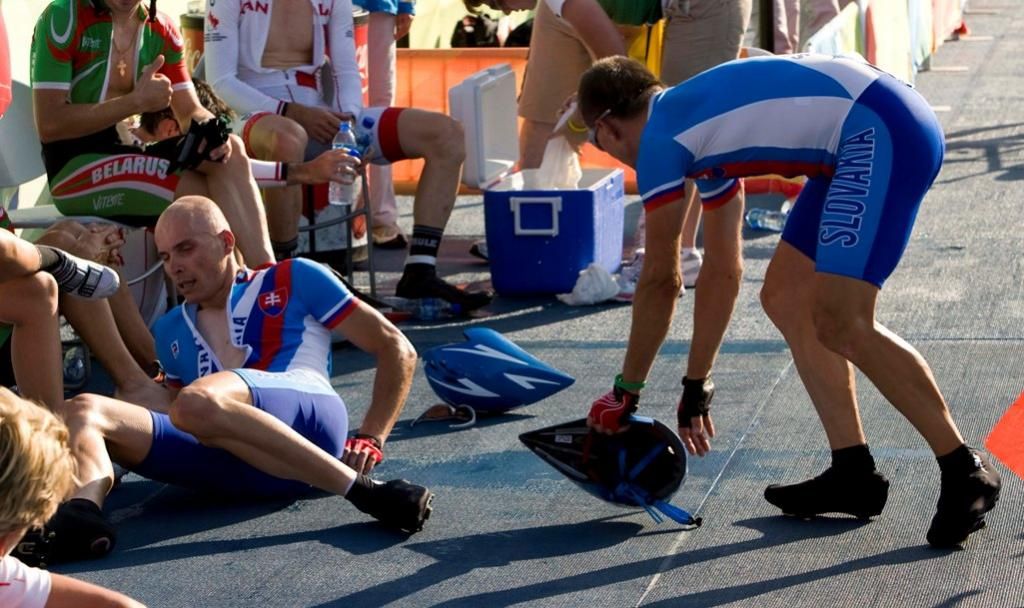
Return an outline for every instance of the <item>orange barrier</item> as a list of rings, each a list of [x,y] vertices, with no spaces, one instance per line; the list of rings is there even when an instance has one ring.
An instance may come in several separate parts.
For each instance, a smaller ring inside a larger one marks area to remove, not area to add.
[[[468,48],[464,49],[397,49],[397,66],[396,106],[443,112],[449,115],[448,90],[474,73],[496,64],[509,63],[516,75],[517,90],[521,89],[526,66],[527,48]],[[599,168],[620,167],[626,174],[626,187],[629,192],[636,192],[635,172],[614,159],[590,146],[585,146],[581,159],[581,165],[586,168]],[[423,160],[409,160],[393,164],[393,175],[396,191],[409,194],[414,190],[423,165]]]
[[[990,433],[986,441],[986,447],[994,455],[1008,468],[1020,477],[1024,477],[1024,433],[1024,393],[1022,393],[1015,403],[1010,407]]]

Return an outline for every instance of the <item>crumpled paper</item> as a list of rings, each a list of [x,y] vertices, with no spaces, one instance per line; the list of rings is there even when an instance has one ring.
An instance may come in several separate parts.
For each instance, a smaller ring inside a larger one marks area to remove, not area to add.
[[[580,272],[579,277],[571,293],[565,294],[559,294],[555,296],[561,301],[569,305],[593,305],[613,298],[619,293],[620,289],[619,285],[610,273],[598,264],[592,263],[587,268]]]

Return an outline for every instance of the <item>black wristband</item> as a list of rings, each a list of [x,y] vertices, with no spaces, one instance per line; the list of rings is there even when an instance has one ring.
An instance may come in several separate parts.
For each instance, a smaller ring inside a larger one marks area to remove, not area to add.
[[[371,434],[359,433],[354,434],[354,439],[361,439],[366,440],[373,444],[378,450],[383,450],[383,443],[381,439],[377,436]]]
[[[682,380],[683,392],[677,408],[677,420],[679,427],[691,427],[691,418],[708,415],[712,399],[714,395],[715,386],[710,376],[706,378],[698,379],[691,379],[684,377]]]

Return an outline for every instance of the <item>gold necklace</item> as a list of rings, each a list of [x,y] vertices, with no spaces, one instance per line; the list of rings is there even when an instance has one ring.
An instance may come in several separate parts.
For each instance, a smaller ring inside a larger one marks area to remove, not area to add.
[[[127,53],[135,48],[137,40],[138,27],[135,28],[131,37],[131,43],[127,49],[122,49],[117,45],[116,30],[112,25],[112,30],[111,39],[112,45],[118,55],[118,62],[115,67],[116,67],[121,78],[125,78],[126,70],[128,66],[124,59]]]

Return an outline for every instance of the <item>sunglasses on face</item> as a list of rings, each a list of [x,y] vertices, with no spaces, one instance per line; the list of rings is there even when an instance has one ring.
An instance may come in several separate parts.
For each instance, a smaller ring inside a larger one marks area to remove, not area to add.
[[[597,134],[599,123],[610,114],[612,108],[608,108],[599,115],[595,120],[592,126],[588,130],[588,142],[599,150],[604,152],[604,149],[599,142]]]

